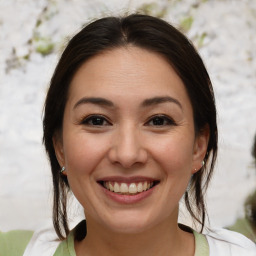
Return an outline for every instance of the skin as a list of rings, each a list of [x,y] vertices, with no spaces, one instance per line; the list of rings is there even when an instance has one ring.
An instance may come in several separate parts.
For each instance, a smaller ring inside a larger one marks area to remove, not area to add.
[[[206,152],[209,134],[208,129],[195,136],[192,106],[182,81],[163,57],[154,53],[133,46],[125,48],[119,48],[105,52],[92,58],[83,64],[74,77],[71,83],[67,103],[65,108],[62,133],[54,138],[55,150],[60,166],[66,166],[66,173],[70,186],[74,194],[84,208],[85,214],[87,219],[88,231],[86,238],[80,242],[76,242],[75,247],[77,255],[184,255],[194,255],[194,235],[183,231],[177,225],[179,201],[184,193],[192,174],[200,169]],[[159,182],[152,190],[149,196],[138,202],[125,204],[116,201],[109,197],[98,181],[111,177],[123,179],[133,179],[139,176],[145,179],[153,179]],[[104,101],[91,102],[91,98],[100,98]],[[92,115],[100,115],[99,119],[91,119]]]

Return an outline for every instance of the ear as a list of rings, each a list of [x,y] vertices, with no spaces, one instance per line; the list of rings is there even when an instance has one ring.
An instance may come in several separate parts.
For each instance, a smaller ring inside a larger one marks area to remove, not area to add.
[[[202,168],[204,159],[206,154],[209,140],[210,132],[209,126],[208,124],[196,135],[195,139],[193,151],[193,165],[192,174],[196,173],[198,171]]]
[[[62,136],[60,131],[59,131],[55,133],[52,139],[55,152],[56,157],[60,166],[62,167],[65,166],[65,160],[64,156],[63,143]],[[64,170],[63,174],[66,174]]]

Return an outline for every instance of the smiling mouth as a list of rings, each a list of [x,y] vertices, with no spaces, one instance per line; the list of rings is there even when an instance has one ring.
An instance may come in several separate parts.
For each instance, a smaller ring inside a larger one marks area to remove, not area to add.
[[[147,191],[151,189],[159,183],[159,181],[147,181],[128,183],[121,182],[105,181],[101,181],[98,183],[106,189],[114,193],[122,195],[136,195],[143,192]]]

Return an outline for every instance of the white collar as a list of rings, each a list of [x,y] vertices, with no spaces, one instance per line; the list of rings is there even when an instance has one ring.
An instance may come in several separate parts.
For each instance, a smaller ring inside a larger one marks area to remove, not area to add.
[[[23,255],[24,256],[53,256],[57,248],[61,242],[57,236],[54,229],[52,228],[44,228],[46,229],[42,229],[35,232],[34,233]]]
[[[244,236],[239,233],[231,231],[224,229],[210,229],[212,230],[205,233],[209,246],[210,256],[217,256],[215,255],[222,256],[256,256],[256,246],[252,241],[248,239]]]

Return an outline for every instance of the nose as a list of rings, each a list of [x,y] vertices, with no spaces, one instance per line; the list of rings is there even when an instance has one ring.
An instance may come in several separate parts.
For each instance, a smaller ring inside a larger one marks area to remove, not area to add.
[[[133,127],[126,127],[118,130],[113,138],[109,152],[109,157],[110,161],[114,164],[118,164],[127,169],[132,167],[137,164],[145,164],[148,158],[148,153],[144,146],[144,142],[143,137],[140,132]]]

